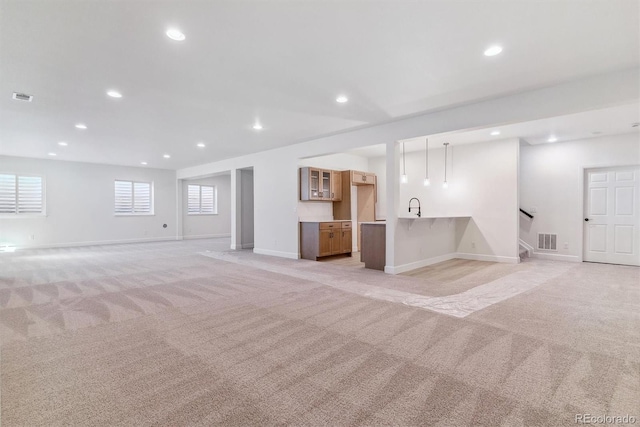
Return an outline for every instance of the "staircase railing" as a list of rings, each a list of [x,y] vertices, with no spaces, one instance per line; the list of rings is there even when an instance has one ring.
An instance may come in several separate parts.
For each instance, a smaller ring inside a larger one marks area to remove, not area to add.
[[[523,214],[531,219],[535,218],[534,217],[533,215],[526,211],[521,208],[519,209],[522,214],[523,212]]]

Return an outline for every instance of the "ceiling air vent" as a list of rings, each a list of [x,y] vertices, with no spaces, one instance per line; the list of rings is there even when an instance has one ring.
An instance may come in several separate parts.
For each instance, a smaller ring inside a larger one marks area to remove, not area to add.
[[[14,100],[18,100],[22,101],[31,102],[33,98],[33,96],[22,93],[20,93],[14,92],[12,97]]]
[[[538,233],[538,249],[544,250],[548,250],[557,251],[557,235],[555,234],[542,233]]]

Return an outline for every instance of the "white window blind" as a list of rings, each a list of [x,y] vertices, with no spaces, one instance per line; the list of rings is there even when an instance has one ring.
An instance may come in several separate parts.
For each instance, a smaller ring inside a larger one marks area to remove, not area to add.
[[[217,192],[215,186],[197,185],[188,185],[188,214],[192,215],[203,214],[217,214]]]
[[[122,181],[115,180],[115,214],[153,214],[152,186],[151,183],[142,182]]]
[[[43,199],[43,178],[34,176],[24,176],[9,174],[0,174],[0,214],[41,214],[44,212]]]

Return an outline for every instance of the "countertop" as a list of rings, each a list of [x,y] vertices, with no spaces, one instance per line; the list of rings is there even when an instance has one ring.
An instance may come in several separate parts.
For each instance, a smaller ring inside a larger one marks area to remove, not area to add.
[[[385,221],[381,221],[367,222],[361,222],[357,224],[374,225],[386,225],[386,219]]]
[[[441,216],[425,216],[417,217],[417,215],[413,215],[415,216],[406,216],[398,217],[399,220],[416,220],[437,219],[446,219],[467,218],[471,218],[471,215],[463,215]]]
[[[303,223],[311,223],[330,222],[352,222],[352,220],[301,220],[298,222]]]

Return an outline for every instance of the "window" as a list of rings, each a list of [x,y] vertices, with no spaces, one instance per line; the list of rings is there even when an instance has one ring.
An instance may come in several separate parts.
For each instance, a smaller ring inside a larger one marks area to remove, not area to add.
[[[217,214],[217,191],[215,186],[197,185],[188,185],[188,215],[209,214]]]
[[[143,182],[121,181],[115,180],[115,215],[153,215],[153,210],[152,183]]]
[[[0,214],[44,214],[43,192],[43,181],[42,177],[34,176],[25,176],[9,174],[0,174]]]

